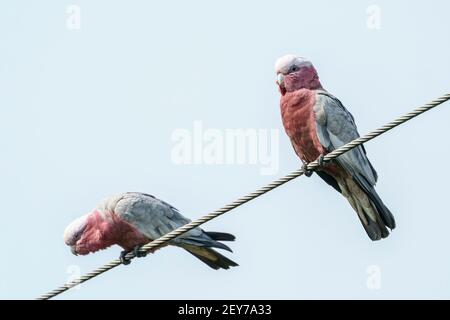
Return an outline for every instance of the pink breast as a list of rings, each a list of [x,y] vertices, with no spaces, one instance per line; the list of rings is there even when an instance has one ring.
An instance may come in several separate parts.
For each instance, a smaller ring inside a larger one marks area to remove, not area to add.
[[[107,218],[101,218],[101,222],[97,224],[103,236],[105,241],[110,242],[113,244],[117,244],[123,248],[128,251],[132,249],[136,246],[145,244],[151,240],[143,234],[136,228],[131,224],[117,216],[114,212],[107,212],[106,214]]]
[[[302,89],[286,94],[281,98],[281,109],[283,122],[286,132],[291,139],[294,148],[296,152],[303,161],[308,162],[314,161],[325,151],[318,138],[316,130],[316,123],[314,111],[313,109],[315,104],[315,94],[313,90],[303,89]]]
[[[119,219],[116,222],[116,227],[118,230],[117,232],[121,234],[121,237],[117,240],[117,244],[124,248],[126,250],[131,250],[136,246],[145,244],[152,240],[145,236],[140,231],[130,224],[123,220]]]

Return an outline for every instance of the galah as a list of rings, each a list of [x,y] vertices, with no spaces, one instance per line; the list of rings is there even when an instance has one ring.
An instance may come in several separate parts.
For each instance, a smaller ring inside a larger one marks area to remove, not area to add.
[[[78,255],[85,255],[108,247],[117,244],[125,250],[121,252],[120,259],[125,264],[130,263],[125,257],[127,253],[132,251],[138,256],[143,256],[139,250],[141,246],[191,221],[185,217],[175,208],[167,203],[148,194],[135,192],[128,192],[107,198],[101,202],[89,213],[80,217],[69,224],[64,233],[64,241],[70,247],[73,254]],[[211,248],[223,249],[231,252],[231,248],[218,241],[232,241],[236,238],[232,234],[217,232],[206,232],[197,227],[170,241],[169,244],[183,248],[213,269],[226,269],[239,265]]]
[[[370,239],[377,240],[387,237],[390,229],[395,229],[395,221],[392,214],[382,201],[374,188],[377,181],[377,173],[367,157],[365,148],[361,145],[342,155],[328,163],[323,163],[323,156],[337,148],[359,137],[354,118],[338,99],[323,88],[319,79],[318,74],[312,63],[305,58],[295,55],[285,55],[277,60],[275,66],[278,87],[281,94],[280,105],[283,125],[296,153],[303,163],[304,170],[308,163],[318,159],[322,164],[317,172],[319,176],[347,199],[357,214]]]

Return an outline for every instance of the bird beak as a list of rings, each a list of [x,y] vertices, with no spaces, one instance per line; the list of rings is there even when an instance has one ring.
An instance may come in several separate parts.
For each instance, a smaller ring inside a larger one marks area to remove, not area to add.
[[[77,250],[76,252],[76,247],[77,246],[73,245],[70,247],[71,249],[72,254],[77,255],[78,255]]]
[[[277,81],[278,85],[282,88],[284,88],[284,75],[281,73],[280,72],[277,76]]]
[[[286,90],[284,80],[285,76],[281,73],[280,72],[277,76],[277,80],[276,82],[278,86],[280,93],[284,96],[286,92]]]

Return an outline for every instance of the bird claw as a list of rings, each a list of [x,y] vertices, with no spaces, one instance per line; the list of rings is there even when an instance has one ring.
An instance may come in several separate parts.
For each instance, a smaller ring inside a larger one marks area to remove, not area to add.
[[[131,259],[127,258],[126,259],[126,255],[130,252],[128,251],[121,251],[119,258],[120,262],[125,265],[129,265],[131,263]]]
[[[311,177],[311,176],[313,173],[313,171],[308,169],[307,166],[308,168],[308,163],[304,163],[301,169],[302,169],[303,172],[306,177]]]
[[[326,163],[324,159],[324,155],[322,153],[318,158],[318,165],[321,166],[322,166]]]
[[[333,160],[325,159],[325,156],[327,155],[322,154],[317,158],[317,162],[319,166],[320,167],[324,167],[328,165],[329,163],[333,162]]]
[[[133,250],[134,255],[137,257],[143,257],[147,256],[147,252],[145,252],[141,251],[142,246],[136,246]]]
[[[308,169],[308,164],[310,163],[304,163],[302,167],[301,168],[305,176],[309,177],[313,174],[314,170],[312,170]],[[319,167],[325,166],[326,165],[328,161],[326,161],[323,154],[322,154],[318,157],[317,162]]]
[[[138,245],[137,247],[136,245],[132,251],[121,251],[119,259],[120,260],[122,264],[127,265],[131,263],[131,259],[130,258],[126,258],[126,255],[131,252],[133,253],[135,257],[143,257],[147,256],[147,252],[145,252],[141,251],[142,248],[143,247]]]

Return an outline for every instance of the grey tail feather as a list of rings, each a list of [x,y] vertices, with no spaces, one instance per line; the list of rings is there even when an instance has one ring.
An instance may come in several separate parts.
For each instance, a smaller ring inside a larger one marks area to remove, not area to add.
[[[375,206],[383,222],[387,227],[391,229],[395,229],[396,225],[394,216],[390,211],[384,204],[374,188],[363,176],[358,175],[356,180],[368,196],[369,198]]]
[[[222,249],[227,251],[232,252],[231,248],[224,244],[220,242],[214,240],[208,236],[204,236],[202,237],[196,237],[180,238],[181,243],[183,244],[194,245],[192,246],[211,248],[209,247]]]
[[[373,211],[375,215],[374,220],[363,210],[363,212],[359,212],[358,215],[364,228],[370,239],[374,241],[386,238],[389,234],[388,228],[392,229],[395,228],[395,222],[394,218],[390,212],[380,199],[374,188],[363,176],[357,174],[352,176],[355,184],[366,194],[370,201]],[[359,201],[359,199],[355,197],[352,201]],[[365,216],[363,218],[359,215]],[[365,206],[361,205],[362,208]]]
[[[219,241],[233,241],[235,240],[235,236],[231,234],[227,233],[219,232],[212,232],[210,231],[205,233],[214,240]]]
[[[373,186],[368,182],[364,176],[357,174],[352,175],[356,183],[369,198],[376,210],[376,218],[377,222],[372,221],[365,212],[364,214],[368,224],[365,224],[363,220],[359,217],[364,228],[371,240],[378,240],[385,238],[389,235],[389,231],[386,227],[390,228],[391,230],[395,228],[395,220],[391,212],[384,204],[376,192]],[[317,174],[325,181],[340,193],[342,193],[338,183],[335,178],[322,171],[317,171]],[[376,172],[374,172],[375,176]]]
[[[238,266],[238,264],[226,257],[211,248],[204,247],[200,247],[193,245],[183,245],[183,248],[210,267],[216,270],[221,269],[228,269],[232,267]]]
[[[363,226],[367,234],[372,241],[376,241],[389,236],[389,231],[381,220],[380,216],[377,213],[377,222],[373,221],[365,214],[365,217],[368,223],[369,224],[366,224],[360,219]]]

